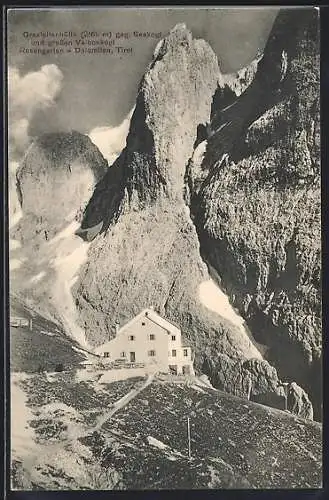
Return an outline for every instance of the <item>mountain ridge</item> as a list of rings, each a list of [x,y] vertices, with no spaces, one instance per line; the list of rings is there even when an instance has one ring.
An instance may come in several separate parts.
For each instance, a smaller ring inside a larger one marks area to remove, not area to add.
[[[294,379],[309,391],[316,408],[317,418],[321,418],[321,287],[320,279],[321,243],[320,200],[319,65],[318,14],[316,10],[303,11],[300,18],[288,10],[278,15],[253,81],[230,109],[222,114],[219,107],[218,115],[222,120],[222,126],[210,136],[203,153],[190,164],[189,193],[192,211],[200,240],[203,258],[218,271],[232,301],[247,321],[257,341],[269,345],[269,359],[284,377]],[[256,99],[259,107],[255,110],[251,105]],[[259,88],[263,88],[259,102]]]
[[[217,220],[218,213],[222,218],[223,210],[217,203],[218,183],[226,164],[224,154],[240,141],[234,155],[241,154],[241,140],[247,127],[250,145],[258,133],[255,124],[255,111],[250,115],[255,96],[261,86],[258,80],[267,67],[268,56],[256,62],[242,85],[233,106],[224,116],[224,122],[239,110],[237,119],[223,137],[223,129],[217,130],[212,119],[217,105],[219,123],[222,119],[221,95],[214,101],[216,90],[226,85],[215,54],[206,42],[194,39],[185,25],[178,25],[156,48],[154,58],[141,82],[125,148],[114,163],[97,183],[82,216],[81,226],[68,220],[69,245],[61,235],[64,248],[71,245],[78,252],[74,272],[64,284],[70,306],[69,313],[58,301],[58,295],[63,293],[62,281],[56,290],[56,306],[66,326],[93,347],[113,335],[113,325],[132,317],[150,304],[154,304],[161,314],[180,324],[196,351],[196,368],[205,371],[224,390],[246,396],[246,382],[250,379],[254,397],[264,394],[282,397],[281,375],[274,368],[277,357],[265,360],[256,343],[271,344],[270,339],[256,336],[253,343],[245,328],[239,328],[202,301],[200,289],[208,283],[218,291],[206,264],[211,264],[221,276],[224,285],[234,304],[246,318],[246,312],[239,302],[249,293],[245,288],[240,295],[233,290],[234,281],[225,276],[233,266],[239,273],[243,256],[238,247],[225,269],[217,256],[217,241],[208,230],[213,222],[214,236],[224,225]],[[270,51],[273,55],[275,92],[285,80],[286,71],[280,43],[278,55],[270,37]],[[298,410],[312,419],[312,405],[302,388],[301,393],[294,391],[297,399],[304,402]],[[195,148],[199,126],[205,126],[210,123],[213,128],[204,142]],[[205,165],[206,177],[190,183],[195,171],[194,159]],[[267,106],[263,102],[267,94],[271,102],[271,75],[266,74],[267,84],[258,113],[260,118]],[[45,296],[52,287],[48,279],[42,292]],[[229,215],[235,212],[235,199],[230,201]],[[209,257],[206,246],[214,248],[214,257]],[[287,22],[278,21],[279,28],[287,30]],[[54,210],[52,217],[63,219],[63,214]],[[288,381],[294,381],[294,374],[290,371]],[[197,198],[201,202],[197,212],[195,206]]]

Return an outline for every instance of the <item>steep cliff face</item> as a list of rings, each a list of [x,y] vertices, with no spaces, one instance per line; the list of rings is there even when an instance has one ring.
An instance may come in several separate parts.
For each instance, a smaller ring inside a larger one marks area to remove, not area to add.
[[[213,121],[219,109],[222,109],[233,104],[237,97],[244,93],[254,80],[255,76],[257,72],[258,64],[261,58],[260,57],[255,59],[247,66],[234,73],[224,74],[220,83],[217,88],[213,98],[210,120]]]
[[[190,163],[187,177],[188,193],[204,259],[217,270],[232,301],[246,319],[256,339],[269,347],[268,358],[278,369],[281,377],[295,380],[309,392],[315,405],[316,418],[320,418],[321,390],[321,310],[320,161],[319,100],[319,34],[318,13],[314,8],[301,11],[284,10],[278,15],[252,84],[227,108],[226,101],[217,100],[217,111],[213,113],[208,139]]]
[[[16,185],[17,182],[16,177],[16,171],[18,166],[18,162],[10,162],[8,169],[8,206],[9,228],[10,228],[17,224],[17,223],[21,217],[22,212]]]
[[[209,285],[215,286],[201,257],[197,233],[186,204],[185,189],[186,166],[193,152],[199,126],[209,121],[213,104],[213,96],[218,86],[225,85],[216,57],[210,47],[203,40],[194,40],[184,25],[178,25],[156,48],[153,60],[140,86],[125,149],[97,186],[85,212],[79,233],[84,240],[92,240],[87,261],[73,290],[82,328],[89,343],[94,346],[114,335],[113,329],[116,322],[122,323],[151,304],[163,315],[179,324],[195,350],[197,369],[219,363],[223,352],[231,360],[245,361],[258,358],[259,362],[254,372],[264,371],[264,391],[280,394],[280,380],[276,385],[272,383],[272,372],[264,370],[262,352],[244,328],[233,323],[201,299],[201,291]],[[239,367],[231,362],[230,382],[225,386],[227,391],[245,395],[237,381]],[[312,406],[308,400],[306,414],[312,418]],[[251,386],[256,385],[257,376],[251,379]]]
[[[214,141],[213,137],[215,129],[224,129],[232,123],[229,121],[225,123],[223,115],[230,112],[231,107],[236,105],[237,97],[244,93],[249,86],[253,83],[258,68],[259,58],[252,61],[249,65],[235,73],[221,75],[221,77],[213,97],[209,121],[205,124],[199,124],[193,154],[188,163],[186,171],[185,180],[190,189],[185,194],[187,203],[189,204],[189,194],[195,195],[209,174],[209,170],[222,154],[222,143],[225,142],[225,137],[234,140],[235,136],[230,129],[225,135],[223,130],[220,137],[220,147],[210,147]],[[207,149],[207,157],[205,162],[204,157]],[[213,158],[210,152],[213,150]]]
[[[198,286],[209,278],[207,269],[200,257],[198,238],[183,197],[185,166],[193,150],[197,126],[209,119],[212,97],[220,77],[217,59],[210,47],[203,40],[194,40],[184,25],[178,25],[156,48],[153,61],[141,83],[125,150],[98,185],[85,213],[81,227],[83,236],[102,223],[102,234],[92,242],[87,263],[76,286],[76,301],[88,339],[93,345],[102,342],[110,335],[116,321],[128,320],[146,306],[153,304],[161,313],[178,322],[194,341],[201,361],[207,349],[215,354],[221,344],[231,353],[245,352],[250,356],[257,355],[256,350],[248,347],[248,338],[240,341],[233,325],[221,320],[201,304],[198,298]],[[201,347],[207,335],[210,340],[203,350]]]
[[[255,58],[252,62],[235,73],[224,74],[223,77],[224,88],[228,88],[233,92],[235,96],[240,96],[249,86],[253,82],[258,66],[261,56]],[[220,89],[221,88],[217,89],[220,95]],[[215,101],[216,94],[215,93],[214,100]]]

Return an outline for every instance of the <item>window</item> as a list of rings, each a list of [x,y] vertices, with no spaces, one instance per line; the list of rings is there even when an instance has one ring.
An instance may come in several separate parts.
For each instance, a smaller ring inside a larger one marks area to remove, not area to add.
[[[155,350],[150,350],[148,353],[148,354],[150,357],[154,357],[156,355]]]
[[[142,326],[145,326],[145,322],[142,322]]]
[[[183,354],[186,358],[188,355],[188,349],[183,349]]]
[[[149,337],[150,340],[155,340],[155,335],[154,334],[150,334]]]
[[[176,335],[172,335],[171,338],[172,341],[175,341],[176,339]]]
[[[134,341],[135,340],[135,336],[133,335],[131,335],[128,337],[130,341]]]
[[[176,349],[172,350],[172,357],[176,357],[176,350],[174,350]]]
[[[104,358],[109,358],[110,357],[110,353],[108,352],[104,352]]]
[[[124,351],[120,353],[120,357],[123,358],[127,357],[126,356],[126,354]]]

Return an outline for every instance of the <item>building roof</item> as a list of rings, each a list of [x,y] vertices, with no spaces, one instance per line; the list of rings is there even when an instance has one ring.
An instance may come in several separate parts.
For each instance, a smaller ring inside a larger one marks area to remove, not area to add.
[[[134,317],[125,324],[118,330],[117,335],[124,331],[132,324],[137,320],[143,317],[146,317],[156,324],[161,327],[169,333],[176,333],[180,332],[180,329],[167,320],[163,318],[151,308],[147,308],[143,310],[138,314]]]
[[[95,348],[95,352],[99,351],[100,349],[116,340],[119,336],[137,320],[145,317],[154,323],[159,326],[169,334],[176,334],[180,333],[180,329],[167,320],[163,318],[151,308],[146,308],[139,313],[130,320],[119,329],[116,335],[113,339],[107,341],[101,345]],[[190,347],[185,343],[184,341],[184,347]]]
[[[141,314],[146,317],[148,318],[153,322],[164,329],[169,333],[178,332],[180,332],[180,329],[172,323],[162,317],[152,309],[144,309]]]

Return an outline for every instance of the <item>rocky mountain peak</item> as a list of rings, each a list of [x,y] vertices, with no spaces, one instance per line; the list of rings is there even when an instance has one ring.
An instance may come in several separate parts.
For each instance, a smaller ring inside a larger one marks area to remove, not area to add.
[[[193,39],[192,34],[183,24],[179,24],[163,40],[150,67],[141,83],[135,112],[132,118],[131,127],[128,137],[126,150],[127,186],[130,197],[135,193],[139,199],[154,195],[156,191],[175,197],[177,192],[182,190],[186,163],[192,152],[198,124],[208,119],[213,95],[219,76],[218,58],[206,42]]]
[[[108,171],[103,181],[98,185],[86,211],[82,227],[92,227],[103,222],[103,229],[107,227],[119,212],[133,206],[142,207],[165,198],[173,199],[183,204],[184,177],[186,165],[193,151],[198,125],[209,120],[212,100],[220,75],[217,57],[209,45],[203,40],[195,39],[184,24],[179,24],[156,46],[153,60],[139,86],[135,110],[132,117],[126,147],[115,163]]]
[[[20,236],[25,240],[34,240],[36,233],[31,227],[37,225],[37,234],[44,236],[44,231],[50,237],[63,227],[67,218],[71,219],[75,216],[81,219],[82,214],[96,184],[106,172],[108,164],[98,149],[92,142],[89,137],[76,131],[65,132],[47,133],[35,139],[28,149],[16,173],[17,187],[25,221],[19,225]]]
[[[154,51],[153,58],[151,65],[152,66],[156,61],[161,60],[166,53],[172,53],[177,50],[179,45],[187,47],[191,45],[193,38],[191,31],[187,29],[186,24],[184,23],[178,23],[169,33],[164,39],[160,40],[156,47]]]

